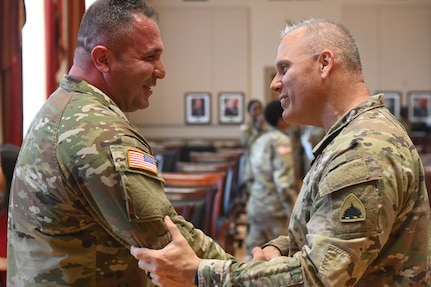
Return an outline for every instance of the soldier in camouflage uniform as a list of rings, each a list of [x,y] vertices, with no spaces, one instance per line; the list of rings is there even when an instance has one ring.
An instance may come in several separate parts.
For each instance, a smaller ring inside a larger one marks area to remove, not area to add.
[[[248,122],[240,126],[240,141],[242,146],[248,149],[252,142],[259,137],[262,133],[266,132],[268,128],[267,124],[264,120],[263,111],[263,105],[259,100],[253,99],[248,102],[247,109],[250,119]]]
[[[146,108],[156,81],[165,77],[165,67],[161,57],[163,46],[157,24],[157,13],[141,0],[98,0],[90,7],[84,16],[80,29],[73,67],[61,81],[60,86],[49,98],[34,119],[25,138],[16,167],[10,202],[8,257],[8,286],[80,286],[152,286],[147,274],[137,267],[137,261],[129,253],[131,245],[161,248],[172,240],[162,220],[167,214],[176,222],[198,257],[227,259],[231,258],[216,243],[177,214],[164,194],[162,177],[157,168],[150,146],[137,128],[131,124],[124,113]]]
[[[252,177],[253,179],[250,185],[247,209],[248,230],[245,242],[248,256],[251,256],[251,250],[256,246],[260,246],[279,235],[287,235],[288,231],[288,222],[297,194],[297,185],[295,177],[293,151],[289,136],[285,133],[290,124],[282,119],[283,110],[281,106],[280,101],[276,100],[267,104],[264,111],[265,120],[269,125],[268,131],[264,133],[251,145],[250,162]]]
[[[263,105],[261,101],[256,99],[253,99],[248,102],[247,106],[247,110],[250,120],[246,123],[240,126],[240,142],[244,149],[244,165],[242,170],[241,168],[242,173],[240,176],[241,180],[240,185],[241,183],[241,193],[242,203],[244,207],[248,200],[250,185],[252,178],[250,162],[250,148],[253,142],[269,129],[269,127],[264,118],[263,111]]]
[[[284,110],[283,119],[297,124],[321,126],[327,134],[314,149],[315,158],[304,182],[291,215],[288,236],[282,236],[253,251],[254,263],[241,263],[234,260],[202,260],[190,253],[183,238],[167,220],[169,230],[173,236],[172,244],[162,250],[132,249],[142,269],[158,272],[155,282],[160,286],[189,286],[193,276],[197,274],[197,283],[201,286],[357,286],[365,287],[430,286],[430,264],[428,260],[429,224],[430,206],[424,179],[424,170],[417,151],[402,125],[384,106],[384,94],[371,96],[363,78],[361,63],[357,46],[349,31],[339,24],[326,20],[311,19],[286,28],[278,50],[276,62],[277,73],[271,84],[271,90],[278,92]],[[174,256],[181,251],[181,257]]]

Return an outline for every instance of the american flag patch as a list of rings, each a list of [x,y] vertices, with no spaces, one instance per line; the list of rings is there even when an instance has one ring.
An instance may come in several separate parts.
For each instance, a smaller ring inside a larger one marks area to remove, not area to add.
[[[155,158],[149,154],[140,151],[134,150],[128,150],[128,161],[129,167],[134,168],[143,169],[151,172],[155,174],[157,174],[157,167]]]

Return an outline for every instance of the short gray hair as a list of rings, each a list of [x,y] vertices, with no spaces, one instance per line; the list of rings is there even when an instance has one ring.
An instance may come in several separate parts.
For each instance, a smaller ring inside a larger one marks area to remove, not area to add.
[[[310,18],[291,25],[287,24],[285,28],[281,33],[282,39],[291,32],[298,29],[306,29],[304,34],[306,46],[307,49],[309,49],[311,54],[318,54],[325,49],[330,49],[340,57],[346,68],[361,72],[362,74],[362,67],[358,45],[352,34],[344,25],[329,19],[320,19]]]

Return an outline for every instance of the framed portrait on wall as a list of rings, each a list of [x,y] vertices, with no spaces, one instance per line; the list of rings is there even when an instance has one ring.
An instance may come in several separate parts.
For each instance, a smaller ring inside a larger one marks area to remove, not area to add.
[[[431,91],[412,91],[408,93],[408,107],[409,121],[413,123],[426,123],[427,118],[431,116]]]
[[[243,122],[244,114],[244,94],[240,92],[220,92],[218,99],[218,104],[219,124],[240,124]]]
[[[211,120],[211,100],[210,93],[204,92],[191,92],[185,94],[185,120],[186,124],[193,125],[201,125],[210,124]]]
[[[395,117],[400,118],[401,102],[401,92],[395,91],[377,91],[376,94],[381,93],[385,94],[384,95],[384,102],[385,106]]]

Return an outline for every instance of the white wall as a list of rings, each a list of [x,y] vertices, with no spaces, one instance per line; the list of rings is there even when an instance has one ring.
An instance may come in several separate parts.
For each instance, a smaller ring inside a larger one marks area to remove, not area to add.
[[[167,68],[167,75],[165,80],[160,81],[150,101],[151,105],[148,109],[130,114],[132,121],[138,125],[148,139],[156,139],[176,137],[185,138],[229,139],[238,137],[238,125],[228,126],[218,124],[216,103],[218,92],[234,89],[244,91],[246,98],[245,102],[252,98],[258,98],[264,100],[269,88],[265,76],[265,68],[273,66],[279,39],[279,32],[287,21],[295,21],[310,17],[329,17],[340,21],[352,30],[360,46],[365,77],[371,91],[382,90],[399,91],[403,93],[402,103],[407,105],[407,93],[411,90],[431,90],[431,1],[427,0],[225,0],[192,1],[186,2],[181,0],[148,0],[161,13],[160,26],[166,49],[164,57]],[[43,28],[33,26],[31,34],[37,36],[37,41],[23,38],[24,52],[24,104],[39,109],[39,105],[29,101],[33,99],[46,94],[38,84],[45,84],[43,68],[44,53],[37,45],[44,45]],[[210,91],[213,98],[212,122],[207,126],[186,126],[184,118],[184,93],[193,91]],[[29,29],[32,14],[37,12],[43,1],[26,0],[27,10],[27,23],[25,29]],[[26,71],[29,66],[37,70],[32,72]],[[25,119],[31,117],[30,113],[25,112]]]
[[[407,93],[411,90],[431,90],[431,0],[419,0],[394,1],[386,0],[323,0],[319,1],[283,0],[211,0],[204,2],[186,2],[179,0],[154,0],[149,2],[160,11],[161,32],[167,51],[174,49],[176,55],[165,57],[168,78],[159,82],[159,86],[151,99],[150,109],[131,114],[132,120],[140,127],[147,138],[168,138],[172,137],[189,138],[197,137],[213,139],[238,138],[238,126],[222,126],[217,124],[217,111],[213,112],[213,119],[210,125],[205,127],[188,126],[184,124],[183,96],[185,92],[191,91],[202,83],[208,85],[204,90],[212,91],[213,103],[216,101],[217,93],[226,89],[224,85],[211,81],[216,69],[206,63],[214,53],[213,48],[204,45],[211,41],[205,34],[201,35],[200,31],[206,31],[219,24],[213,20],[208,23],[208,10],[231,9],[242,9],[248,13],[246,20],[248,37],[243,40],[248,42],[250,47],[243,53],[249,53],[246,73],[247,79],[243,87],[247,101],[252,98],[264,99],[269,90],[268,82],[265,78],[265,68],[273,66],[277,47],[280,40],[279,33],[287,22],[293,22],[310,17],[320,17],[331,18],[340,21],[350,28],[356,37],[361,51],[365,78],[372,93],[378,90],[399,91],[403,94],[402,104],[407,104]],[[235,50],[235,54],[229,53],[222,55],[220,59],[230,59],[232,68],[238,65],[237,57],[241,55],[240,51]],[[224,75],[233,79],[244,76],[232,71],[225,64]],[[226,33],[242,24],[240,18],[229,27],[225,27]],[[173,104],[177,107],[176,111],[180,116],[172,117],[172,112],[164,113]],[[183,54],[194,55],[190,65],[184,63]],[[201,44],[184,48],[184,43],[197,41]],[[196,63],[201,66],[199,77],[195,76]],[[159,117],[175,118],[174,122]],[[193,29],[179,29],[193,25]],[[234,41],[232,47],[238,46],[238,41]],[[176,17],[165,12],[170,10]]]
[[[22,52],[23,62],[23,133],[25,134],[33,118],[38,110],[46,100],[46,69],[45,42],[45,31],[43,19],[44,19],[44,1],[25,0],[26,12],[26,22],[23,28],[22,34],[23,48]]]
[[[39,109],[46,100],[46,56],[45,51],[46,47],[44,19],[45,13],[44,1],[38,0],[25,0],[26,16],[26,22],[22,30],[23,62],[23,135],[25,136],[31,122]],[[86,7],[96,0],[86,0]]]

